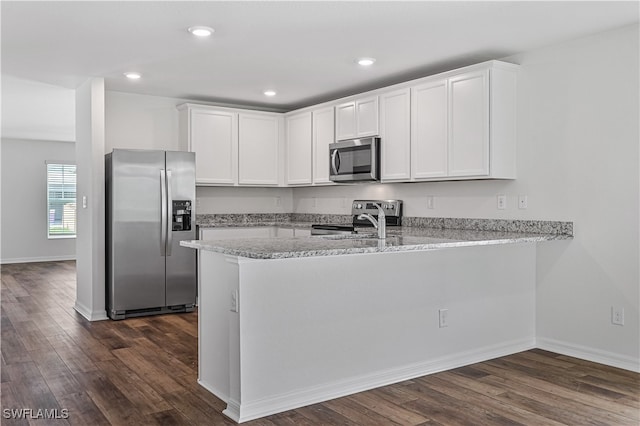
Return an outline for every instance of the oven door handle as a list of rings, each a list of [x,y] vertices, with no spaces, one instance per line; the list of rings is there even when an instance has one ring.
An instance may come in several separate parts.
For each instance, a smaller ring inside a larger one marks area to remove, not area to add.
[[[340,159],[338,149],[334,149],[332,153],[331,154],[331,163],[332,175],[338,175],[338,170],[340,166]]]

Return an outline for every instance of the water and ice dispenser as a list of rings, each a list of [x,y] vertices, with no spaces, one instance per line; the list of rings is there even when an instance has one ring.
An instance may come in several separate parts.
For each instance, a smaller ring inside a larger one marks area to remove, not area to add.
[[[190,200],[172,200],[172,231],[191,231],[191,213],[192,213]]]

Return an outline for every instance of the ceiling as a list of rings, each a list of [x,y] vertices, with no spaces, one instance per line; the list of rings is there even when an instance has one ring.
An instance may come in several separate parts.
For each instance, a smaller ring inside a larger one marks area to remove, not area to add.
[[[639,5],[637,1],[464,2],[388,1],[329,2],[323,1],[281,2],[201,1],[35,2],[1,1],[2,74],[74,89],[89,77],[104,77],[107,90],[164,96],[286,111],[485,60],[502,58],[522,52],[638,22]],[[215,33],[207,39],[198,39],[186,30],[195,25],[214,27]],[[377,60],[372,67],[364,68],[354,63],[358,57],[373,57]],[[122,73],[135,70],[143,75],[139,81],[129,81]],[[270,98],[263,96],[264,89],[275,89],[278,95]]]

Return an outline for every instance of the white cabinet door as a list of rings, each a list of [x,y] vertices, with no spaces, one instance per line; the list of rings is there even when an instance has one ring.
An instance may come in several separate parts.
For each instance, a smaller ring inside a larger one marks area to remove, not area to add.
[[[356,116],[356,102],[348,102],[336,106],[335,113],[336,128],[335,139],[338,141],[357,137]]]
[[[294,236],[295,231],[293,228],[289,228],[274,226],[276,227],[273,227],[272,237],[281,238],[293,238]]]
[[[229,227],[223,228],[200,228],[200,240],[219,240],[241,238],[263,238],[270,237],[272,233],[272,227]]]
[[[221,240],[241,238],[286,238],[310,236],[312,231],[307,228],[295,228],[274,226],[266,227],[224,227],[200,228],[199,240]]]
[[[411,100],[412,104],[411,111],[411,173],[413,179],[421,179],[443,177],[447,177],[448,130],[447,125],[448,103],[447,79],[443,79],[426,83],[412,88]]]
[[[288,185],[303,185],[312,183],[312,112],[305,112],[299,114],[288,116],[286,118],[287,162],[287,174],[286,181]]]
[[[238,184],[243,185],[279,185],[280,132],[280,125],[279,118],[274,115],[239,113],[239,177]]]
[[[356,101],[356,109],[357,137],[377,136],[379,133],[379,120],[378,97],[376,96],[371,98],[361,99]]]
[[[313,123],[312,127],[313,131],[313,185],[333,184],[329,178],[329,144],[334,141],[334,108],[330,107],[313,111]]]
[[[378,122],[379,118],[378,101],[378,96],[368,97],[344,103],[336,106],[336,124],[336,140],[343,140],[361,137],[375,136],[379,134],[379,126]]]
[[[462,74],[449,79],[449,156],[448,160],[449,176],[489,176],[489,69]]]
[[[410,171],[411,156],[410,135],[410,89],[404,89],[380,95],[380,125],[381,147],[381,181],[392,181],[409,180],[411,176]]]
[[[192,109],[183,111],[188,115],[188,138],[188,151],[196,153],[196,184],[212,184],[233,185],[237,183],[238,128],[237,113],[204,109]]]
[[[295,228],[294,231],[294,236],[297,237],[310,237],[311,235],[311,229],[303,228]]]

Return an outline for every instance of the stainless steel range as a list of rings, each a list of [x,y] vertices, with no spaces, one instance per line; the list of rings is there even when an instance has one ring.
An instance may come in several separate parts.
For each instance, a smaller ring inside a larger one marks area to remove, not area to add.
[[[353,234],[358,232],[357,228],[373,228],[373,223],[365,216],[369,216],[377,221],[379,217],[379,209],[376,205],[380,206],[384,213],[386,227],[400,226],[402,221],[402,200],[354,200],[352,204],[352,224],[316,224],[312,225],[311,235],[349,234]],[[370,229],[366,229],[366,232],[370,232]]]

